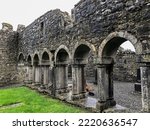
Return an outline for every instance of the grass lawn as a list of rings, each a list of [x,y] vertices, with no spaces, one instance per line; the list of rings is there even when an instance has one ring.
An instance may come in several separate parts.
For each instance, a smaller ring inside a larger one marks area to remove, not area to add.
[[[58,100],[50,98],[50,97],[42,95],[33,90],[28,89],[30,88],[24,87],[15,87],[17,88],[13,88],[1,89],[0,92],[0,113],[37,113],[79,113],[83,112],[84,113],[87,111],[85,110],[81,109],[62,102]],[[17,105],[12,105],[12,104],[16,104]]]

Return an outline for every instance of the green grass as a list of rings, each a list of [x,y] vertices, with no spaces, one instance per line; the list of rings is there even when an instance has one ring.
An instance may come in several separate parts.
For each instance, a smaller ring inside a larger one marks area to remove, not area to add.
[[[86,111],[77,107],[70,105],[58,100],[50,98],[50,97],[42,95],[33,90],[28,89],[30,88],[24,87],[18,87],[16,88],[1,89],[0,92],[0,113],[77,113],[86,112]],[[10,107],[4,107],[2,106],[7,106],[11,104],[15,104],[16,103],[21,103],[21,105],[20,106]]]

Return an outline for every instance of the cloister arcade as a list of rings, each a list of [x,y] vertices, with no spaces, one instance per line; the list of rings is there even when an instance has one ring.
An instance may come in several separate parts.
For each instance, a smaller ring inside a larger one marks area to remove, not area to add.
[[[18,59],[21,63],[24,62],[24,67],[27,67],[25,82],[28,84],[32,84],[38,86],[44,86],[51,91],[53,91],[56,98],[60,94],[65,93],[67,94],[70,88],[68,90],[68,67],[71,66],[72,74],[71,100],[78,100],[86,97],[85,92],[86,94],[85,88],[86,82],[84,68],[88,61],[88,56],[90,52],[94,55],[93,62],[97,69],[97,80],[98,96],[97,109],[103,110],[109,107],[117,105],[114,99],[113,82],[113,66],[115,62],[114,60],[117,50],[122,43],[126,41],[130,41],[135,48],[137,56],[137,63],[141,64],[140,71],[141,69],[141,75],[142,97],[142,111],[150,111],[150,95],[149,97],[150,91],[150,64],[141,59],[142,50],[142,46],[140,42],[132,35],[126,32],[114,32],[109,35],[100,43],[98,49],[92,44],[85,41],[81,41],[75,44],[72,51],[68,46],[62,45],[55,50],[53,55],[50,50],[46,49],[41,52],[36,51],[34,54],[30,54],[26,55],[20,52]],[[54,58],[52,61],[52,56]]]

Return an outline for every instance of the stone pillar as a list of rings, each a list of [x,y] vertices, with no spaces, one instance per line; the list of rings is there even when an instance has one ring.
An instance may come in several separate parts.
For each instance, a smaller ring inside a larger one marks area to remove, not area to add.
[[[140,66],[141,74],[141,82],[142,96],[142,110],[145,112],[150,112],[150,65],[146,65],[141,67]]]
[[[49,81],[49,66],[44,66],[43,69],[43,83],[44,85],[48,85]]]
[[[53,83],[53,79],[52,79],[54,75],[53,75],[52,71],[52,67],[49,67],[48,70],[49,72],[48,73],[49,77],[48,75],[49,79],[48,77],[48,83],[52,84]]]
[[[85,96],[85,87],[86,83],[85,85],[86,81],[85,83],[84,72],[84,65],[78,64],[80,65],[73,65],[72,70],[72,74],[73,88],[72,95],[73,93],[72,98],[73,100],[78,99],[84,98]]]
[[[98,65],[97,68],[97,72],[98,88],[98,99],[97,108],[101,110],[102,111],[107,108],[111,106],[117,105],[116,104],[115,100],[114,102],[113,87],[113,65]]]
[[[66,91],[68,84],[68,78],[67,71],[68,73],[67,69],[67,65],[61,64],[57,65],[56,66],[56,73],[55,71],[56,78],[55,76],[56,80],[56,94],[62,93],[66,92]]]
[[[27,72],[26,79],[26,83],[30,84],[31,82],[32,84],[32,79],[33,81],[32,76],[32,66],[27,66]]]
[[[35,84],[39,85],[40,83],[41,85],[41,67],[39,66],[35,66],[35,70],[34,68],[35,72],[34,70],[35,74],[34,73],[35,76]]]
[[[141,92],[141,74],[140,69],[141,68],[137,69],[137,75],[136,84],[135,82],[134,87],[135,91],[140,92]]]
[[[29,69],[29,82],[32,83],[32,66],[30,66]]]
[[[33,66],[32,69],[32,82],[34,85],[35,81],[35,66]]]

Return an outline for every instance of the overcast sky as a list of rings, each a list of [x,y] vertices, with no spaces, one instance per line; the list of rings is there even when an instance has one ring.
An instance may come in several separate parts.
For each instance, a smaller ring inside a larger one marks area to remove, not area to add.
[[[52,9],[54,9],[58,8],[62,10],[62,11],[66,11],[70,13],[71,13],[71,9],[73,8],[75,4],[79,2],[79,0],[0,0],[0,23],[5,22],[12,24],[14,27],[15,30],[18,24],[23,24],[27,26],[28,25],[34,21],[34,20],[42,15],[48,11]],[[1,25],[0,27],[1,29]]]
[[[54,9],[58,8],[62,10],[62,11],[66,11],[69,13],[71,13],[71,9],[73,9],[74,5],[80,1],[81,0],[0,0],[0,30],[1,28],[1,23],[5,22],[8,23],[12,24],[14,28],[15,31],[16,29],[18,24],[22,24],[26,26],[33,22],[36,19],[48,11]],[[130,45],[128,41],[126,44],[122,45],[125,48],[129,49],[134,50],[134,48],[131,43]]]

